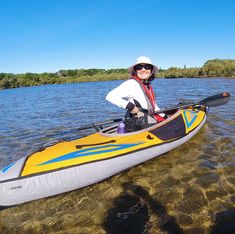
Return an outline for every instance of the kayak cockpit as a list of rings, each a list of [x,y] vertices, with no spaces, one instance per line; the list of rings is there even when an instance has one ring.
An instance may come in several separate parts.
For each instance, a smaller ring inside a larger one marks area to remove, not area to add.
[[[156,130],[159,129],[164,129],[164,131],[162,130],[161,131],[169,132],[170,129],[174,129],[174,131],[179,131],[179,129],[185,129],[181,131],[185,132],[188,128],[190,132],[192,127],[193,128],[195,120],[196,120],[199,114],[200,111],[201,115],[206,115],[206,113],[208,109],[208,107],[202,106],[197,106],[193,108],[180,109],[176,109],[165,112],[164,113],[166,114],[167,118],[164,120],[160,122],[151,122],[146,124],[145,127],[138,128],[134,130],[129,131],[129,128],[125,129],[125,131],[120,133],[118,130],[118,127],[121,122],[121,121],[105,128],[100,130],[99,133],[104,136],[115,136],[132,135],[140,132]],[[122,121],[126,124],[125,120]]]
[[[118,130],[118,128],[121,122],[122,122],[125,124],[125,128],[128,123],[127,124],[126,119],[105,128],[100,130],[99,133],[102,135],[108,136],[109,135],[127,135],[135,134],[138,132],[142,132],[148,130],[150,130],[159,126],[161,126],[167,123],[172,120],[176,116],[180,114],[180,112],[177,108],[176,110],[169,112],[166,114],[167,118],[163,121],[159,122],[155,121],[156,120],[152,121],[149,117],[148,119],[146,117],[145,121],[149,121],[150,122],[145,123],[143,128],[143,125],[139,128],[134,129],[126,128],[124,132],[122,133],[121,134]],[[151,118],[153,119],[152,116]],[[150,119],[150,121],[149,120]]]

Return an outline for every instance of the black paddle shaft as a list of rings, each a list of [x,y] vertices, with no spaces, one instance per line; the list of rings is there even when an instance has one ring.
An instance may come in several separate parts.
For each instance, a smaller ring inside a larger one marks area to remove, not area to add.
[[[212,107],[222,105],[228,102],[229,100],[230,94],[227,92],[223,92],[225,93],[222,93],[208,97],[202,100],[197,103],[191,103],[183,105],[179,105],[171,108],[164,109],[158,110],[160,111],[155,112],[155,114],[171,111],[178,109],[182,109],[186,108],[190,106],[204,105],[205,106]],[[67,134],[79,131],[91,128],[95,128],[98,132],[98,127],[109,124],[122,121],[122,118],[117,118],[119,119],[115,119],[104,121],[105,122],[94,123],[91,125],[84,126],[79,128],[59,133],[48,135],[49,137],[54,136]],[[148,113],[148,111],[144,109],[140,108],[140,111]]]
[[[52,134],[47,135],[47,137],[59,136],[72,133],[88,129],[93,128],[95,128],[97,132],[98,131],[98,127],[101,127],[103,125],[111,124],[113,123],[122,121],[122,118],[117,118],[119,119],[113,119],[102,122],[92,123],[94,124],[84,126],[79,128],[74,129],[63,132]]]

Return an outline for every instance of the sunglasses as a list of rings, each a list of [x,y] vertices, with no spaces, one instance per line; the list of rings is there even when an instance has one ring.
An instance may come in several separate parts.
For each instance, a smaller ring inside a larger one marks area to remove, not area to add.
[[[153,66],[149,64],[139,64],[135,66],[134,69],[137,70],[142,70],[144,68],[147,70],[152,70],[153,68]]]

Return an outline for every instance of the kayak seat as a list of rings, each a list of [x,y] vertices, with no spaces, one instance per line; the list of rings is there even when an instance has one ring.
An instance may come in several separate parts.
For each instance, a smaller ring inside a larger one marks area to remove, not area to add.
[[[132,132],[144,129],[152,126],[156,124],[157,122],[154,118],[146,113],[140,112],[138,114],[139,116],[131,114],[130,111],[127,111],[125,117],[125,126],[126,132]]]

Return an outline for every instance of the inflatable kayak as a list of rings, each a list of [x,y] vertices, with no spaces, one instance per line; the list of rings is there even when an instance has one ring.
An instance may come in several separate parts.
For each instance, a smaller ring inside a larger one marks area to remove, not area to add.
[[[134,132],[121,134],[117,134],[117,123],[88,136],[71,141],[61,142],[43,149],[19,160],[0,170],[0,206],[9,206],[51,196],[84,187],[98,182],[114,175],[165,153],[183,144],[196,134],[206,121],[207,106],[200,105],[195,108],[178,109],[167,119],[146,129]]]

